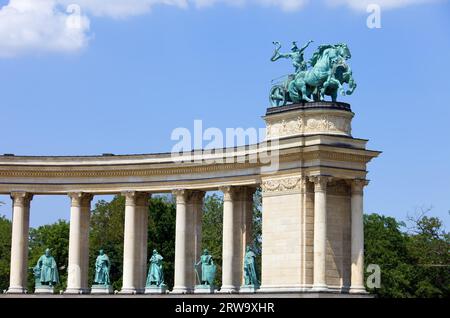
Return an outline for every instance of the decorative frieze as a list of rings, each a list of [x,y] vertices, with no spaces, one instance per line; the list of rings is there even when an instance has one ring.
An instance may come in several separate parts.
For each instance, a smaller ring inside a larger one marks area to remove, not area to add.
[[[263,193],[280,192],[297,190],[299,191],[305,188],[306,179],[300,176],[296,176],[294,177],[289,177],[263,180],[261,185]]]
[[[266,131],[267,139],[290,137],[297,135],[328,134],[351,136],[351,120],[353,116],[352,112],[335,111],[327,110],[329,111],[307,112],[300,111],[294,112],[288,112],[278,116],[268,116],[265,118],[266,124]]]

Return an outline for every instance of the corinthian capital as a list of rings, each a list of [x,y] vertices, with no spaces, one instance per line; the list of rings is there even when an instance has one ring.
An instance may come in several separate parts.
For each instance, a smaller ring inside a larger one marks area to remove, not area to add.
[[[126,201],[125,204],[129,206],[143,206],[148,205],[148,200],[150,196],[150,194],[146,192],[130,191],[126,191],[122,192],[122,195],[125,196]]]
[[[13,205],[16,206],[23,206],[25,207],[30,205],[30,201],[32,200],[33,196],[33,194],[25,192],[11,192],[10,196],[13,201]]]
[[[360,179],[354,179],[348,181],[351,187],[351,190],[352,194],[362,194],[363,192],[363,188],[368,185],[369,181],[368,180]]]
[[[224,197],[224,201],[231,201],[235,199],[236,192],[234,191],[236,190],[235,187],[229,186],[221,186],[223,187],[219,187],[219,190],[223,192]]]
[[[71,206],[75,207],[85,206],[89,206],[93,197],[93,195],[88,193],[78,192],[70,192],[72,193],[68,193],[68,195],[71,199]]]
[[[310,182],[314,182],[315,192],[325,192],[327,188],[328,183],[332,181],[333,178],[329,176],[325,176],[319,175],[320,176],[315,176],[309,177]]]
[[[176,189],[172,191],[172,193],[176,198],[176,203],[179,204],[186,204],[188,197],[189,191],[185,189]]]

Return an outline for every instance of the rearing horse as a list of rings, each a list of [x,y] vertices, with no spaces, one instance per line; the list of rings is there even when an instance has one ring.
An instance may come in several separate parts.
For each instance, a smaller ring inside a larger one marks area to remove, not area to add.
[[[314,93],[319,93],[324,83],[332,77],[333,77],[335,70],[334,65],[340,61],[349,59],[351,55],[347,45],[343,44],[339,44],[335,46],[323,46],[319,47],[318,51],[314,53],[313,57],[310,62],[313,67],[311,70],[304,71],[297,73],[295,78],[289,85],[289,93],[293,102],[299,102],[303,100],[310,102],[314,101],[310,96]]]

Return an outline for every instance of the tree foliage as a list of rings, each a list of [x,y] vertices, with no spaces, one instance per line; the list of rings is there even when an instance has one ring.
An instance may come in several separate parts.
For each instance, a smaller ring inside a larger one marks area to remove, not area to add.
[[[442,222],[438,218],[423,216],[412,221],[413,225],[410,231],[404,231],[405,223],[397,222],[394,218],[376,214],[372,214],[364,216],[365,245],[365,264],[378,264],[381,268],[381,288],[370,291],[382,297],[403,298],[416,297],[449,297],[450,277],[449,265],[450,267],[449,250],[450,242],[448,233],[443,228]]]
[[[60,220],[53,224],[41,226],[37,228],[31,228],[29,235],[30,236],[29,243],[29,261],[28,290],[34,290],[34,277],[31,268],[36,265],[37,261],[44,253],[46,248],[49,248],[57,264],[59,275],[59,284],[55,286],[55,291],[64,290],[67,284],[68,249],[69,247],[69,223],[64,220]]]
[[[4,216],[0,216],[0,292],[8,288],[9,286],[9,278],[10,262],[11,240],[12,225],[10,220],[9,220]]]
[[[124,196],[115,196],[111,202],[107,202],[103,200],[97,202],[91,214],[89,246],[90,246],[89,275],[89,284],[92,284],[94,276],[95,261],[99,250],[103,249],[108,256],[111,263],[110,274],[110,278],[112,285],[115,290],[120,290],[122,283],[123,244],[124,238],[124,222],[125,200]]]

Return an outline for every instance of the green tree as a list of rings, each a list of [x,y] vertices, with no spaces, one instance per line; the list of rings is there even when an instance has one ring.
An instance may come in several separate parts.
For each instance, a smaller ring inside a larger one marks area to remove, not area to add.
[[[449,254],[450,241],[448,232],[443,229],[442,221],[434,217],[428,217],[423,214],[415,219],[410,219],[413,225],[409,232],[401,230],[407,226],[403,222],[399,222],[393,218],[376,214],[364,215],[365,249],[365,264],[378,264],[381,268],[381,288],[370,290],[381,297],[397,298],[402,297],[449,297],[450,276],[449,267],[450,263]]]
[[[377,294],[381,297],[392,297],[396,298],[412,296],[411,285],[411,278],[413,267],[410,262],[407,245],[408,240],[408,236],[399,229],[405,224],[398,222],[393,218],[371,213],[370,215],[364,215],[365,255],[365,264],[376,264],[380,266],[381,270],[381,288],[372,290],[370,292]]]
[[[411,261],[414,266],[414,273],[411,281],[414,292],[414,296],[421,297],[450,297],[450,256],[449,252],[450,242],[450,235],[445,231],[441,220],[435,217],[426,217],[425,212],[417,219],[410,218],[413,224],[407,246]]]
[[[122,285],[123,252],[124,230],[125,197],[121,196],[115,196],[111,202],[107,202],[103,200],[97,202],[91,214],[90,231],[90,249],[89,284],[92,285],[94,276],[95,262],[99,250],[103,249],[108,256],[111,263],[110,276],[111,284],[115,290],[120,290]]]
[[[149,214],[148,239],[148,258],[150,257],[153,249],[157,249],[160,254],[164,257],[164,278],[165,282],[169,287],[173,287],[174,281],[174,270],[175,248],[175,235],[176,213],[176,206],[172,196],[157,196],[150,199]]]
[[[222,261],[222,257],[223,217],[223,198],[216,193],[205,196],[203,209],[202,228],[202,249],[208,249],[213,258],[217,268],[216,278],[214,283],[217,287],[221,285]]]
[[[111,263],[110,278],[112,285],[115,290],[120,290],[122,286],[123,259],[124,222],[125,200],[124,196],[116,196],[111,202],[99,201],[92,212],[91,219],[90,246],[90,272],[89,279],[91,285],[94,277],[95,260],[98,254],[98,249],[104,249],[105,253],[109,256]],[[175,249],[174,243],[175,233],[175,217],[176,211],[174,202],[171,196],[162,195],[150,198],[149,207],[148,238],[148,257],[150,253],[155,247],[164,257],[165,277],[166,284],[169,286],[173,285]]]
[[[205,196],[203,211],[202,234],[202,247],[207,248],[214,257],[217,268],[217,272],[215,284],[220,287],[221,283],[222,259],[223,218],[223,198],[216,193]],[[261,253],[262,234],[262,212],[261,205],[262,201],[261,190],[259,187],[253,196],[253,240],[252,247],[258,255]],[[257,260],[257,268],[260,268],[260,256]],[[262,272],[258,269],[258,275]]]
[[[0,216],[0,292],[8,288],[9,286],[10,257],[11,247],[11,238],[12,226],[11,221],[4,216]]]
[[[50,248],[53,256],[57,264],[60,283],[55,287],[55,291],[57,292],[66,288],[67,282],[68,251],[69,245],[69,223],[64,220],[60,220],[54,224],[41,226],[37,228],[30,228],[29,255],[29,263],[30,267],[35,266],[40,256],[44,254],[46,248]],[[31,270],[29,270],[28,283],[28,290],[34,290],[34,277]]]

